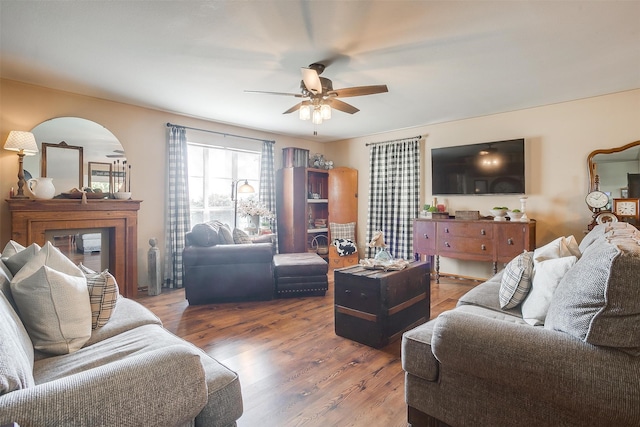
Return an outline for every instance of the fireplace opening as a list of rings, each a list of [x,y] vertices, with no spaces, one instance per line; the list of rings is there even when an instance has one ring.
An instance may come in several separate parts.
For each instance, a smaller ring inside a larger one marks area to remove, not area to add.
[[[109,268],[109,228],[96,228],[94,229],[79,229],[47,230],[45,233],[45,239],[49,241],[75,264],[81,263],[85,266],[95,271],[99,272]]]

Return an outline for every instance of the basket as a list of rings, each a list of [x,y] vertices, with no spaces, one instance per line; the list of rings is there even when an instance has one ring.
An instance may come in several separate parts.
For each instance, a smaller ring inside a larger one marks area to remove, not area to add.
[[[327,255],[329,251],[328,244],[328,239],[326,235],[320,234],[318,235],[317,235],[312,239],[311,244],[312,249],[315,249],[317,254],[320,255]],[[321,243],[321,239],[318,238],[323,238],[325,243]]]

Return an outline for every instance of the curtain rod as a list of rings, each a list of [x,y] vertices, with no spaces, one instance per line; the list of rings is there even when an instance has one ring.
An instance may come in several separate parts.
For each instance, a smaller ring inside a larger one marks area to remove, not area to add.
[[[406,140],[418,139],[422,138],[422,135],[418,135],[414,137],[412,137],[404,138],[386,141],[369,143],[366,143],[365,146],[376,145],[390,143],[398,142]]]
[[[232,137],[240,138],[265,142],[275,143],[275,140],[267,140],[239,135],[233,134],[214,131],[210,130],[191,127],[174,124],[168,122],[165,126],[170,127],[174,126],[181,127],[187,129],[205,132],[217,134],[222,135],[225,137],[229,136]]]

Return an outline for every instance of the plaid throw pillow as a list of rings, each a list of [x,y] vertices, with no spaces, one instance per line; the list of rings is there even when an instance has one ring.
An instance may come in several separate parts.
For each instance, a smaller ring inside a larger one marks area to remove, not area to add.
[[[245,232],[244,231],[237,228],[234,228],[233,233],[233,237],[235,244],[245,244],[252,243],[252,241],[249,235]]]
[[[89,273],[85,271],[90,270],[83,266],[82,269],[86,276],[92,314],[92,329],[96,329],[102,327],[108,322],[115,308],[119,293],[119,289],[115,278],[106,270],[100,273]]]
[[[355,222],[352,222],[344,224],[335,223],[331,222],[330,225],[331,238],[334,240],[337,239],[347,239],[355,242]]]
[[[501,308],[506,309],[510,309],[515,307],[523,301],[527,295],[531,287],[533,267],[533,252],[524,252],[516,257],[506,265],[502,278],[501,285],[499,293],[499,297]]]

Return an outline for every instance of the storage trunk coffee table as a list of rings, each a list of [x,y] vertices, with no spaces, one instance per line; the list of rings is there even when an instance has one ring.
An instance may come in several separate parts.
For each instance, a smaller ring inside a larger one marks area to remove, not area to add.
[[[413,262],[403,270],[395,271],[369,270],[359,265],[335,270],[335,334],[376,348],[383,347],[402,336],[402,333],[430,319],[430,264],[426,262]]]

